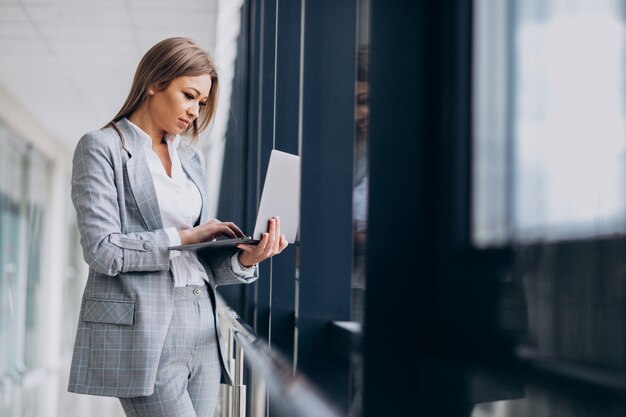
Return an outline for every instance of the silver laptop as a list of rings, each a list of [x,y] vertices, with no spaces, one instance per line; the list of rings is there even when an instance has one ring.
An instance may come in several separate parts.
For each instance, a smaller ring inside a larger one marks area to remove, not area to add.
[[[259,242],[263,233],[267,231],[269,222],[272,217],[280,217],[280,230],[289,243],[295,243],[299,227],[300,201],[300,156],[294,155],[276,150],[272,150],[263,188],[254,231],[252,237],[221,239],[193,244],[169,247],[173,250],[201,250],[206,251],[234,249],[238,243],[255,244]]]

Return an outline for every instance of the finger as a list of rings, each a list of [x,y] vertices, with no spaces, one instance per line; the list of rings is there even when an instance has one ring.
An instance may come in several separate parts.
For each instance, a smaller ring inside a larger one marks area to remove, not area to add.
[[[280,246],[281,236],[277,228],[276,232],[275,233],[275,237],[273,250],[273,254],[277,254],[280,253]]]
[[[257,245],[249,244],[239,244],[235,246],[237,247],[237,248],[243,251],[251,252],[256,250],[257,249]]]
[[[269,257],[270,257],[275,253],[276,233],[276,222],[275,218],[271,218],[273,219],[270,219],[269,231],[268,242],[266,248],[264,252],[264,256]]]
[[[233,230],[227,226],[225,225],[220,225],[215,227],[215,231],[214,235],[227,236],[232,238],[236,238],[237,236]]]
[[[274,231],[275,231],[276,224],[275,217],[273,217],[268,220],[268,231],[270,234]]]
[[[288,242],[284,234],[282,234],[280,239],[280,243],[279,252],[281,252],[288,246]]]
[[[276,218],[275,235],[275,241],[274,254],[276,254],[280,253],[281,249],[280,250],[282,235],[280,231],[280,217],[276,215],[275,220]]]
[[[265,249],[266,249],[269,237],[269,233],[265,232],[262,235],[261,241],[256,245],[255,246],[251,245],[255,249],[257,253],[261,254],[264,253]]]
[[[275,219],[276,224],[275,229],[276,242],[275,245],[275,253],[279,253],[281,237],[282,237],[280,230],[280,220],[279,216],[276,216]]]
[[[284,234],[280,233],[280,217],[276,216],[276,253],[280,253],[281,249],[280,248],[281,242],[283,238],[283,235]]]
[[[245,235],[241,230],[235,223],[231,222],[225,222],[221,223],[223,224],[230,228],[237,236],[238,237],[245,237]]]

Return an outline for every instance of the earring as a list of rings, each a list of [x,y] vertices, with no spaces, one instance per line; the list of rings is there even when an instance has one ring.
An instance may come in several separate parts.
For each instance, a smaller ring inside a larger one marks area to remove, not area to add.
[[[149,91],[149,95],[154,95],[154,92],[151,88]]]

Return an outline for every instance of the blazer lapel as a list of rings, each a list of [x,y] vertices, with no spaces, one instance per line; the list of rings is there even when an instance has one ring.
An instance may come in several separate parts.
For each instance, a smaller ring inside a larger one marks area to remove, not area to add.
[[[179,146],[178,152],[181,164],[184,171],[194,183],[196,185],[200,192],[202,200],[200,222],[202,224],[208,221],[208,208],[207,199],[208,197],[205,184],[204,172],[202,162],[197,154],[193,150],[188,148],[186,145],[184,150],[183,146]]]
[[[126,168],[129,186],[145,224],[149,230],[155,230],[163,228],[158,201],[154,184],[147,162],[143,148],[143,140],[129,123],[125,118],[115,123],[124,137],[129,155],[129,159],[126,164]]]

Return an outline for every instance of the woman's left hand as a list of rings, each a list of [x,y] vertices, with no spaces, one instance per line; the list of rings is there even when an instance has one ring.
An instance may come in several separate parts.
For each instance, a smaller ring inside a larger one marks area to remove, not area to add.
[[[280,219],[276,217],[269,220],[268,232],[263,233],[260,241],[257,245],[243,244],[236,245],[241,251],[239,255],[239,260],[242,265],[249,267],[282,252],[287,247],[288,243],[284,235],[280,233]]]

